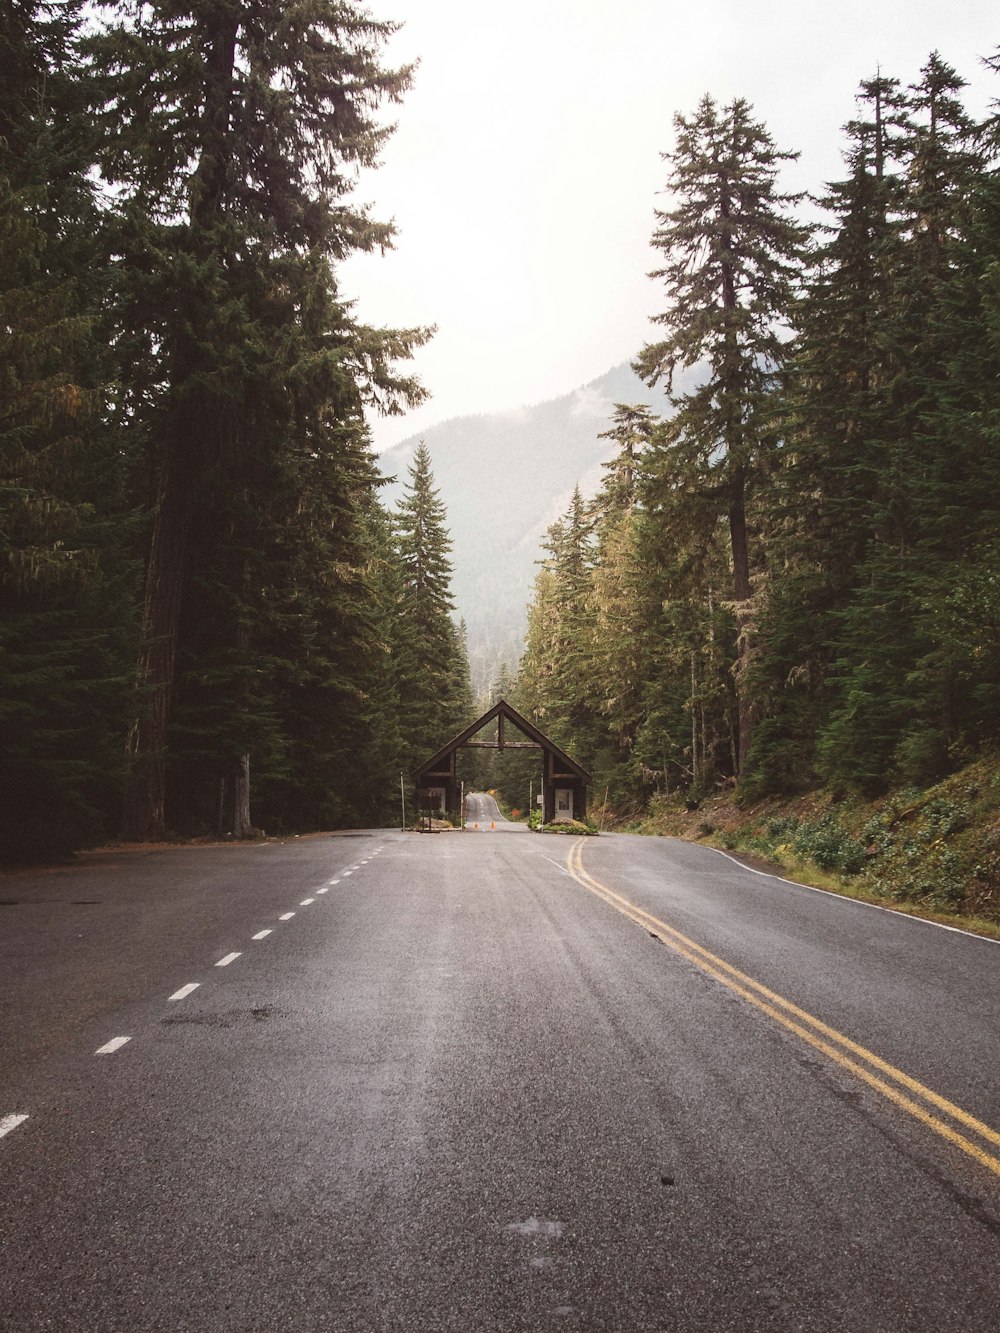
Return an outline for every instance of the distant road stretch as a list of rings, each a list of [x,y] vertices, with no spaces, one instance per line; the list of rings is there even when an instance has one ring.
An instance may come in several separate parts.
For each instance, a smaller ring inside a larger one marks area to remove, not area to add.
[[[98,854],[69,869],[4,876],[0,889],[0,1321],[3,1332],[340,1333],[725,1333],[985,1333],[1000,1327],[1000,945],[759,875],[717,851],[660,838],[543,836],[503,822],[490,798],[476,795],[468,810],[483,836],[372,831],[267,844]]]
[[[466,798],[466,829],[490,829],[492,824],[496,831],[527,831],[527,825],[514,821],[507,821],[501,813],[495,798],[487,793],[469,793]]]

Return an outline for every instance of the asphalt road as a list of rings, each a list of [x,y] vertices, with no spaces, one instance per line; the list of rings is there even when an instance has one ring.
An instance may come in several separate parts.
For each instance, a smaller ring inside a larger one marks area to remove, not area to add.
[[[487,793],[469,793],[466,798],[466,828],[472,831],[528,832],[528,826],[519,822],[505,820],[494,797]]]
[[[65,871],[4,877],[0,891],[0,1328],[7,1331],[461,1331],[610,1330],[990,1333],[1000,1327],[1000,945],[763,877],[708,849],[652,838],[499,835],[486,830],[430,835],[385,831],[244,847],[110,854]]]

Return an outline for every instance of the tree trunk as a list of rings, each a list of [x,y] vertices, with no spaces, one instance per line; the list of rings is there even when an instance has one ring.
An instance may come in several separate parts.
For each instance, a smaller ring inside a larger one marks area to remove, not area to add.
[[[748,759],[754,724],[753,710],[745,677],[750,657],[749,601],[751,594],[750,571],[745,506],[745,483],[742,469],[735,469],[730,496],[729,519],[733,568],[733,593],[737,623],[737,660],[734,672],[737,699],[739,738],[737,778],[743,773]]]
[[[697,688],[696,655],[693,651],[690,656],[691,676],[691,765],[693,785],[698,788],[701,784],[701,761],[698,741],[697,706]]]
[[[252,830],[250,814],[250,754],[244,754],[236,763],[233,773],[232,781],[233,803],[232,836],[237,839],[249,839],[252,835]]]
[[[168,449],[155,520],[147,572],[143,638],[138,669],[140,712],[129,735],[129,751],[132,761],[123,822],[123,838],[132,841],[157,841],[165,834],[165,745],[170,709],[188,539],[194,507],[193,466],[189,438]]]
[[[123,819],[123,837],[138,841],[160,840],[165,832],[166,747],[189,536],[200,482],[201,444],[211,430],[211,413],[190,392],[191,379],[199,369],[201,355],[195,331],[206,316],[202,292],[192,290],[178,294],[187,318],[177,318],[179,332],[170,375],[170,390],[176,406],[167,418],[163,466],[146,579],[143,639],[137,673],[141,713],[131,729],[128,745],[132,766]],[[192,181],[189,239],[193,254],[211,248],[210,230],[219,216],[225,191],[238,18],[235,7],[219,6],[212,29],[204,33],[206,47],[205,132],[198,165]]]

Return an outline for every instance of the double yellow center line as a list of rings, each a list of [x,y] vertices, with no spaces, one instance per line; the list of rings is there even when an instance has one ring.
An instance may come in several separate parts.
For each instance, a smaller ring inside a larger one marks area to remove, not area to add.
[[[584,869],[582,856],[585,840],[580,839],[571,846],[565,866],[574,880],[723,985],[837,1064],[994,1174],[1000,1177],[1000,1134],[959,1107],[714,954],[594,878]]]

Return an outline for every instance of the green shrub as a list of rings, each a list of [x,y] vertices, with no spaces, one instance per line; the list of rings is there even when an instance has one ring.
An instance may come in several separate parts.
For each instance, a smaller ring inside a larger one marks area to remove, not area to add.
[[[813,861],[820,869],[854,875],[864,869],[866,862],[866,844],[844,829],[833,814],[827,813],[815,821],[801,825],[792,840],[792,846],[798,854]]]

